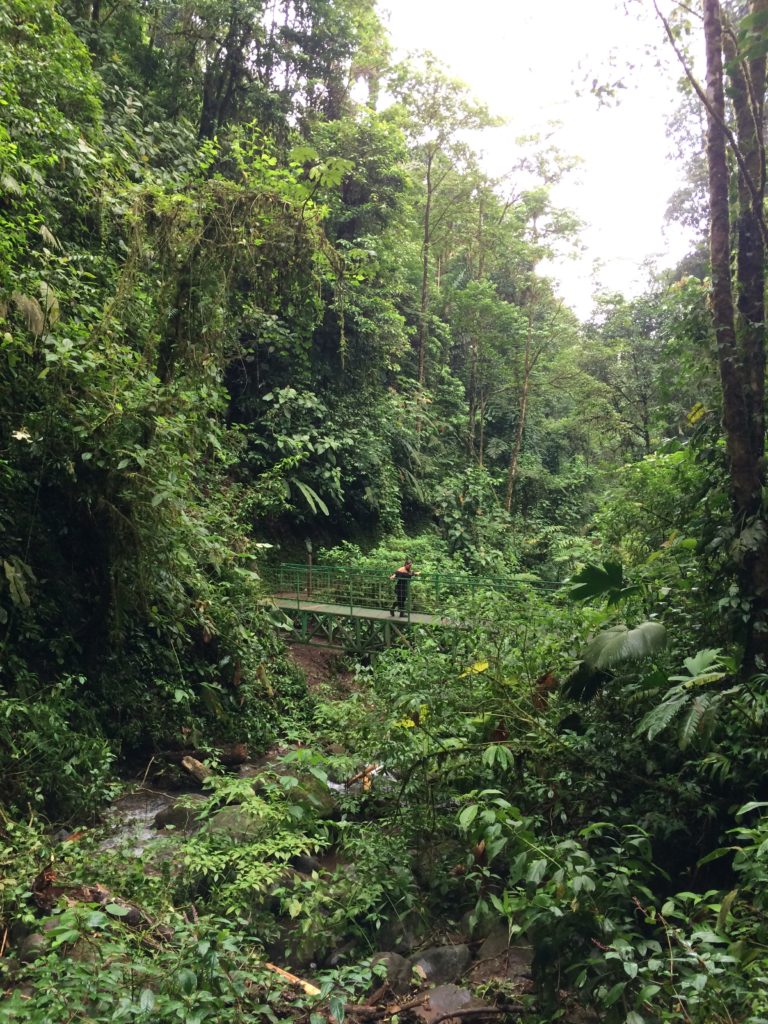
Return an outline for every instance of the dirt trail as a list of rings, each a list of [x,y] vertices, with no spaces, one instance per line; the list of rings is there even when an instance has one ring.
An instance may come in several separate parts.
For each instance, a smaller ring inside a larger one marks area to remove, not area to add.
[[[289,653],[293,661],[305,672],[307,679],[307,684],[310,690],[322,683],[328,682],[333,679],[341,691],[350,690],[354,676],[353,672],[340,668],[340,653],[337,649],[305,644],[291,644],[289,648]]]

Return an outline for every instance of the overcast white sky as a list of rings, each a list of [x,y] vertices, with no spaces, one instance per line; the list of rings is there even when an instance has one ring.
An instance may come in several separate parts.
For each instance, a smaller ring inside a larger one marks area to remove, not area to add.
[[[550,272],[560,283],[563,298],[582,316],[590,314],[592,293],[599,287],[636,295],[648,278],[643,266],[648,257],[657,257],[660,265],[670,265],[686,251],[686,241],[676,228],[663,226],[666,201],[679,183],[681,170],[667,157],[671,146],[665,135],[665,119],[677,102],[674,83],[679,72],[665,52],[665,66],[657,67],[647,48],[661,49],[662,33],[653,16],[651,0],[634,0],[626,14],[620,0],[431,0],[380,0],[398,55],[427,48],[446,63],[494,113],[508,119],[504,128],[489,130],[483,143],[487,165],[493,173],[502,173],[514,163],[516,137],[534,131],[546,131],[548,122],[561,122],[553,138],[563,152],[581,157],[584,163],[558,191],[557,202],[574,210],[586,225],[581,237],[588,250],[574,262],[562,262]],[[614,79],[623,78],[628,84],[615,108],[600,107],[587,88],[591,79],[610,80],[612,66]]]

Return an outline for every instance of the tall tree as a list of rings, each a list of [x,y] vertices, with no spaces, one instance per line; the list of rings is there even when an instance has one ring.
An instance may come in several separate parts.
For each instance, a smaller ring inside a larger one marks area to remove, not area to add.
[[[464,84],[448,76],[433,56],[425,55],[423,71],[408,67],[401,68],[394,91],[407,113],[406,131],[413,144],[423,185],[421,220],[421,273],[417,333],[418,381],[423,386],[426,381],[426,361],[433,250],[436,230],[446,211],[461,195],[468,183],[457,173],[472,163],[472,152],[462,137],[462,133],[490,126],[495,123],[484,106],[472,100]],[[436,214],[435,208],[439,199],[444,200],[441,213]]]
[[[744,672],[765,667],[768,656],[768,523],[764,506],[765,462],[765,264],[768,233],[764,217],[765,173],[764,118],[768,0],[751,0],[746,4],[733,5],[734,22],[718,0],[702,0],[703,28],[706,56],[706,90],[695,80],[668,20],[656,8],[689,79],[706,110],[710,256],[712,280],[711,308],[717,347],[723,402],[723,421],[728,459],[731,504],[742,599],[749,604],[743,663]],[[735,218],[731,209],[731,163],[735,165]],[[732,231],[736,231],[736,274],[732,276]],[[726,104],[726,92],[731,102],[732,111]]]

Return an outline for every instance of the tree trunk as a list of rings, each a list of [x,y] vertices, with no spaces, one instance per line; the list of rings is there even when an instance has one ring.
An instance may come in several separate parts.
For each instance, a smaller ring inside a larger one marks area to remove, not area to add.
[[[422,258],[422,272],[418,336],[418,383],[423,387],[425,383],[426,349],[427,341],[427,320],[429,301],[429,256],[431,236],[432,166],[433,155],[431,151],[427,158],[426,181],[426,192],[423,225]]]
[[[528,297],[528,321],[525,347],[523,379],[516,433],[508,471],[505,504],[506,511],[511,513],[518,468],[519,458],[525,430],[531,379],[532,373],[541,350],[540,347],[535,353],[533,347],[533,310],[534,296],[532,288]]]
[[[528,400],[529,386],[529,378],[526,373],[521,396],[516,434],[508,472],[505,506],[507,512],[511,512],[512,508],[519,458],[524,434]]]
[[[731,249],[723,54],[724,42],[719,0],[703,0],[704,30],[707,65],[707,153],[710,212],[710,250],[712,281],[712,309],[723,397],[723,419],[729,468],[732,513],[736,535],[741,539],[739,573],[742,596],[750,602],[751,611],[746,630],[743,666],[746,675],[765,665],[768,648],[768,535],[762,507],[765,430],[764,397],[765,373],[764,270],[765,249],[761,221],[765,180],[762,123],[765,86],[765,61],[762,57],[740,65],[734,40],[725,44],[730,50],[729,67],[739,149],[737,284],[738,288],[738,312],[734,305],[731,277]],[[767,0],[752,0],[749,13],[768,10]]]
[[[475,444],[478,397],[478,339],[474,335],[470,340],[470,367],[468,425],[468,453],[472,459],[475,453]]]

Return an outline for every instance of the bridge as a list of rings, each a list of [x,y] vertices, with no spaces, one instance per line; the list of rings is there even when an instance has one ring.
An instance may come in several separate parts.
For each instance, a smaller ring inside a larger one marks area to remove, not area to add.
[[[545,584],[526,575],[502,578],[424,573],[411,578],[402,612],[396,606],[393,613],[395,582],[389,578],[392,570],[361,569],[339,566],[312,566],[305,564],[281,563],[272,575],[272,601],[291,619],[294,642],[321,645],[360,653],[380,650],[403,638],[415,626],[461,628],[461,622],[447,613],[446,609],[481,593],[511,593],[534,587],[557,587],[557,584]]]

